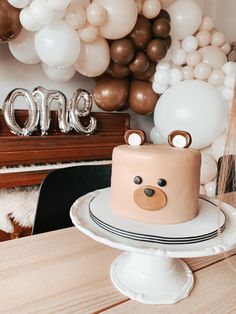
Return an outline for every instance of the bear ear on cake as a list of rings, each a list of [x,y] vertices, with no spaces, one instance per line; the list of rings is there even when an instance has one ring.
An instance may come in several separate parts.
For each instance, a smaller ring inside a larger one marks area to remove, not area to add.
[[[131,146],[139,146],[143,145],[146,139],[146,135],[144,131],[139,129],[137,130],[130,130],[126,131],[126,132],[124,136],[125,143]]]
[[[181,148],[187,148],[191,145],[192,141],[192,138],[190,134],[186,131],[178,130],[174,130],[176,131],[171,132],[168,137],[168,142],[172,147]]]

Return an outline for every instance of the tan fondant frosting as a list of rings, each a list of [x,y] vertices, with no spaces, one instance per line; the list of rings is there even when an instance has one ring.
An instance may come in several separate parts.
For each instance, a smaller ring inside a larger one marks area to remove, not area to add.
[[[201,156],[198,150],[187,148],[175,148],[168,145],[143,144],[142,146],[134,147],[127,145],[122,145],[117,147],[113,150],[112,163],[111,198],[111,207],[117,214],[125,216],[131,219],[150,223],[165,224],[171,224],[178,223],[193,219],[198,213],[198,199],[200,183],[200,172]],[[140,177],[140,180],[134,180],[135,177]],[[134,181],[139,183],[138,185]]]

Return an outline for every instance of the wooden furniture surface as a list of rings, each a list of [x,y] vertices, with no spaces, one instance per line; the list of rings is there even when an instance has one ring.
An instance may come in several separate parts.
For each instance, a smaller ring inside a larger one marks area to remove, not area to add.
[[[129,129],[129,115],[125,113],[91,113],[97,120],[97,129],[95,133],[88,136],[79,134],[73,131],[66,134],[61,132],[58,126],[57,112],[51,111],[51,123],[48,135],[41,136],[39,131],[34,133],[30,136],[24,137],[15,135],[11,133],[9,128],[5,122],[2,113],[0,113],[0,167],[15,167],[36,164],[55,163],[59,163],[75,161],[102,160],[107,159],[111,159],[112,150],[116,146],[124,143],[124,135],[126,130]],[[25,172],[23,166],[18,173],[0,173],[0,188],[7,187],[24,186],[36,184],[40,184],[50,170],[34,171]],[[16,119],[18,124],[22,126],[27,119],[28,112],[24,110],[16,110]],[[86,119],[82,122],[86,125]]]
[[[217,314],[236,313],[236,274],[223,255],[219,255],[211,257],[184,259],[194,272],[195,280],[195,286],[190,296],[174,305],[145,305],[130,300],[122,295],[113,287],[109,275],[109,269],[113,259],[121,252],[117,250],[98,243],[92,240],[73,227],[65,229],[0,243],[0,301],[2,314],[15,313],[19,314],[40,313],[61,313],[65,314],[74,313],[116,313],[125,314],[168,313],[182,314],[197,313],[212,313]],[[230,260],[236,268],[236,250],[229,252],[232,256]],[[233,200],[232,194],[229,199]]]

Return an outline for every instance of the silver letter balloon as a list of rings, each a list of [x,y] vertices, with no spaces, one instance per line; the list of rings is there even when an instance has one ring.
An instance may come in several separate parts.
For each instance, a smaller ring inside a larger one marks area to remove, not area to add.
[[[67,133],[73,129],[80,134],[90,135],[96,130],[97,122],[95,118],[90,116],[92,105],[92,98],[89,92],[85,90],[79,89],[74,93],[69,104],[68,103],[66,97],[62,92],[55,90],[48,90],[39,86],[34,89],[32,93],[25,89],[21,88],[15,89],[8,94],[3,105],[3,114],[5,121],[12,133],[22,136],[30,136],[37,128],[39,123],[40,125],[41,135],[46,135],[50,127],[51,115],[51,103],[55,100],[57,105],[58,121],[59,128],[63,133]],[[15,108],[15,100],[18,96],[22,96],[26,101],[29,107],[28,112],[28,118],[23,128],[18,125],[16,121],[14,112]],[[81,122],[81,118],[83,118],[88,116],[89,120],[86,126]]]

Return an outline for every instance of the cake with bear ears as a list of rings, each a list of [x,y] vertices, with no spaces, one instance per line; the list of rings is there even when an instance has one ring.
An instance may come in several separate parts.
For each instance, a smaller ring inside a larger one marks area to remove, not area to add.
[[[199,151],[194,149],[189,148],[191,141],[191,137],[189,133],[182,131],[175,131],[170,134],[168,138],[169,144],[164,145],[152,144],[144,144],[145,134],[140,130],[130,130],[126,132],[125,137],[127,144],[121,145],[114,148],[112,156],[111,199],[110,200],[111,209],[118,214],[130,219],[147,223],[162,224],[176,224],[191,220],[197,216],[199,212],[199,197],[200,177],[201,155]]]

